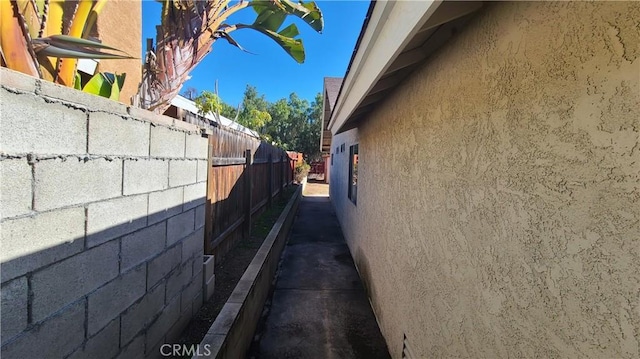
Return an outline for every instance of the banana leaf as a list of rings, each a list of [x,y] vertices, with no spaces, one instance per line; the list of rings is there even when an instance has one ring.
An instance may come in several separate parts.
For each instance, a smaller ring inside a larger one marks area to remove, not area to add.
[[[239,29],[243,29],[244,28],[256,30],[266,35],[272,39],[292,57],[297,62],[302,64],[305,60],[305,53],[303,43],[301,39],[294,39],[293,37],[299,34],[296,24],[291,24],[280,32],[276,32],[260,26],[242,24],[238,24],[234,26]]]
[[[287,15],[293,15],[298,17],[307,23],[312,28],[321,34],[324,24],[322,13],[315,2],[302,3],[298,3],[288,0],[279,0],[277,1],[253,1],[251,4],[254,10],[259,15],[253,25],[260,26],[272,31],[278,31],[284,20]]]
[[[120,91],[124,84],[126,74],[117,75],[110,73],[98,73],[92,77],[82,89],[82,91],[103,97],[109,98],[113,100],[119,101]]]

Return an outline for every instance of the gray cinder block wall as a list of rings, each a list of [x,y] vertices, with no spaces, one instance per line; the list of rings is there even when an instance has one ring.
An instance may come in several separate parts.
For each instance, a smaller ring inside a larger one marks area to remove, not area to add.
[[[33,78],[2,68],[0,72],[0,150],[1,326],[2,358],[42,357],[57,358],[125,358],[158,357],[160,345],[176,338],[203,302],[202,270],[208,141],[196,126]]]

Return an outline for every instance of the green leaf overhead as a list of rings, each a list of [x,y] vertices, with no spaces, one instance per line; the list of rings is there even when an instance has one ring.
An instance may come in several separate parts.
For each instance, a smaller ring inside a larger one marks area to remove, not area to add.
[[[259,26],[263,27],[272,31],[277,31],[283,23],[287,15],[286,13],[279,8],[275,7],[271,8],[264,7],[260,7],[261,9],[256,19],[253,24],[255,26]],[[258,11],[255,6],[254,5],[254,10]]]
[[[307,23],[312,28],[318,32],[322,32],[324,24],[322,14],[315,2],[309,2],[305,3],[301,2],[297,3],[289,0],[281,0],[279,1],[253,1],[252,6],[258,15],[254,25],[263,27],[272,31],[278,31],[287,15],[293,15],[298,17]]]
[[[221,112],[222,108],[222,101],[217,94],[209,91],[203,91],[200,95],[196,97],[194,101],[200,113],[204,116],[211,114],[215,116],[217,113]]]
[[[280,30],[279,35],[286,37],[293,38],[299,35],[299,32],[297,26],[294,24],[292,24],[290,25],[281,31]]]
[[[241,28],[259,31],[268,36],[281,46],[296,62],[301,63],[306,59],[302,40],[296,39],[300,35],[297,27],[285,23],[289,16],[298,17],[317,32],[321,32],[324,26],[322,13],[314,1],[304,2],[293,0],[209,0],[205,1],[187,0],[157,0],[163,3],[161,23],[158,27],[156,44],[150,43],[146,54],[142,81],[135,102],[142,107],[161,114],[169,107],[171,99],[179,93],[180,89],[189,77],[189,73],[210,52],[215,41],[224,39],[234,46],[246,51],[233,37],[229,36],[231,32]],[[252,8],[256,15],[255,19],[247,24],[239,24],[231,22],[231,16],[246,8]]]
[[[279,45],[298,63],[303,63],[305,59],[305,55],[303,43],[301,39],[295,39],[290,36],[293,34],[297,35],[299,32],[295,24],[292,24],[279,33],[259,26],[242,24],[236,25],[237,29],[248,28],[258,31],[266,35],[275,41]]]
[[[224,38],[230,44],[237,47],[238,48],[242,51],[245,52],[255,55],[255,54],[247,50],[243,47],[232,37],[227,33],[223,31],[220,32],[222,38]]]
[[[281,2],[285,8],[286,11],[300,18],[304,21],[311,27],[318,32],[321,33],[323,29],[324,23],[321,11],[320,10],[315,2],[311,2],[303,3],[304,2],[297,3],[287,0],[282,0]]]

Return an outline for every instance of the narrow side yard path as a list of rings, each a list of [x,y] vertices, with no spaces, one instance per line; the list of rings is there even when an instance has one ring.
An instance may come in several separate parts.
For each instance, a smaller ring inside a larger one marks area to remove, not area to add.
[[[280,269],[267,317],[259,331],[260,342],[255,344],[248,356],[256,358],[389,358],[388,351],[350,254],[328,196],[327,185],[309,183],[305,189],[305,195],[301,201],[288,243],[284,251]]]

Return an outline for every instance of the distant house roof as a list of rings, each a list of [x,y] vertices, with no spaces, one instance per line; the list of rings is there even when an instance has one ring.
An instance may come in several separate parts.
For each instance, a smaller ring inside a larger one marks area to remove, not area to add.
[[[223,126],[225,126],[244,133],[254,137],[259,138],[259,134],[255,131],[247,128],[239,124],[238,123],[223,116],[220,116],[220,121],[217,120],[215,116],[209,113],[203,117],[214,123],[217,123]],[[194,114],[199,114],[199,111],[197,107],[194,102],[182,96],[178,95],[171,101],[171,105],[181,109],[185,110]]]
[[[385,98],[427,58],[443,45],[462,27],[473,17],[475,12],[483,6],[482,1],[372,1],[359,38],[336,102],[332,107],[329,123],[325,128],[335,134],[357,127],[359,122],[365,120],[377,103]]]
[[[335,105],[343,82],[343,78],[329,77],[325,77],[323,87],[324,87],[323,94],[323,122],[320,141],[320,150],[325,153],[330,151],[332,135],[328,128],[330,117]]]
[[[331,112],[335,106],[336,101],[342,84],[343,78],[331,77],[324,77],[324,83],[325,91],[329,101],[329,108]]]

